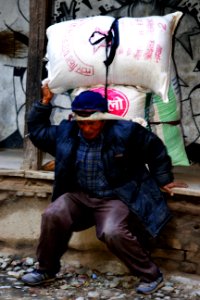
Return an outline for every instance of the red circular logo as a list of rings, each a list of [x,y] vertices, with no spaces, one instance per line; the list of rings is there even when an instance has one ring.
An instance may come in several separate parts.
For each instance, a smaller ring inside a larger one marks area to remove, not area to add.
[[[129,108],[129,101],[126,95],[117,89],[115,88],[108,87],[107,92],[108,108],[108,112],[112,114],[117,115],[122,117],[125,116]],[[105,96],[105,88],[103,87],[97,87],[90,90],[97,92],[98,92],[103,96]]]

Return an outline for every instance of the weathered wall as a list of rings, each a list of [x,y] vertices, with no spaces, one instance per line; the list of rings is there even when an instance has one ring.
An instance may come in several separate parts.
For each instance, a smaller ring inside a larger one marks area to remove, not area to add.
[[[9,0],[0,2],[0,83],[0,131],[0,147],[15,148],[22,146],[24,131],[25,96],[28,47],[29,21],[29,1],[25,0]]]
[[[52,180],[27,179],[22,177],[11,177],[1,176],[0,181],[0,251],[9,248],[15,252],[18,251],[26,255],[29,253],[35,254],[36,245],[39,238],[41,214],[50,201],[51,194]],[[167,225],[159,237],[157,241],[151,241],[154,259],[164,269],[200,274],[200,238],[199,240],[200,233],[199,210],[200,201],[199,197],[176,196],[168,200],[169,205],[173,213],[173,218]],[[74,234],[70,242],[70,253],[63,256],[66,261],[76,259],[85,264],[103,267],[106,271],[108,266],[105,267],[105,263],[115,266],[114,271],[121,272],[126,269],[116,258],[107,251],[104,245],[96,239],[94,227],[83,232]]]

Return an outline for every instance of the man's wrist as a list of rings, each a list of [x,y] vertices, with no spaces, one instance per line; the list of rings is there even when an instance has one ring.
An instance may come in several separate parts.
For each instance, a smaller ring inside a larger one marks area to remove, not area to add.
[[[40,102],[45,105],[48,105],[50,101],[47,99],[43,99],[45,98],[41,99],[41,101]]]

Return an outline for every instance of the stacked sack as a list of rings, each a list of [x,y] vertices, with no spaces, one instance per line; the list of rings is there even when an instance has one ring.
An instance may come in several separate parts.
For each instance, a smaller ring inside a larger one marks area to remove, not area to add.
[[[155,16],[140,18],[120,18],[118,22],[119,42],[114,58],[108,69],[107,80],[105,63],[107,47],[106,42],[106,36],[115,19],[110,16],[99,16],[73,20],[54,24],[47,29],[47,36],[48,40],[46,57],[48,61],[46,66],[48,75],[43,82],[47,82],[52,92],[58,94],[69,91],[73,102],[74,97],[84,90],[88,89],[97,91],[104,95],[105,91],[105,80],[107,84],[107,95],[109,111],[113,115],[131,120],[146,120],[143,124],[153,131],[163,140],[172,159],[173,165],[188,165],[180,124],[180,95],[177,90],[176,72],[171,72],[172,68],[171,52],[172,48],[172,37],[178,22],[182,15],[181,11],[163,16]]]

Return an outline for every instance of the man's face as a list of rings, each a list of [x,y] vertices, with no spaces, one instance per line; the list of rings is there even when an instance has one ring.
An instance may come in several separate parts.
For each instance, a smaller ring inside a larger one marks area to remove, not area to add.
[[[88,140],[91,140],[96,138],[101,132],[104,125],[105,121],[101,121],[100,120],[96,121],[79,121],[77,122],[80,129],[84,138]]]

